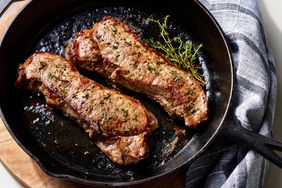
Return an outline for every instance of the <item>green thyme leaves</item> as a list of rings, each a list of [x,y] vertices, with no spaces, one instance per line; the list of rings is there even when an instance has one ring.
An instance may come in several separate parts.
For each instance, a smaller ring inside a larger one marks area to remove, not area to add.
[[[168,20],[169,16],[166,16],[163,22],[150,18],[147,19],[149,22],[157,24],[159,26],[160,30],[159,37],[160,35],[160,40],[156,40],[152,38],[150,38],[147,42],[151,47],[157,50],[164,55],[165,58],[171,63],[183,69],[184,70],[189,71],[199,83],[204,87],[205,83],[204,76],[198,71],[202,68],[197,64],[196,65],[196,60],[198,51],[202,48],[202,44],[197,45],[193,45],[191,41],[187,41],[180,35],[179,35],[175,37],[171,37],[168,31]],[[158,61],[157,64],[159,63]]]

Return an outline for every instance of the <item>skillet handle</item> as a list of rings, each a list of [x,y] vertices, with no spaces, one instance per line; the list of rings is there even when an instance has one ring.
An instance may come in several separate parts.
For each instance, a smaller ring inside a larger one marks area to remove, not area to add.
[[[223,126],[223,128],[220,133],[220,136],[228,139],[232,139],[234,141],[242,143],[247,145],[251,148],[274,164],[282,168],[282,157],[276,154],[273,150],[282,151],[282,143],[275,140],[271,138],[261,135],[258,134],[248,130],[241,126],[241,125],[238,120],[232,121],[234,120],[226,120],[226,125]]]
[[[0,0],[0,17],[4,14],[7,9],[15,2],[19,1],[23,1],[21,0]]]

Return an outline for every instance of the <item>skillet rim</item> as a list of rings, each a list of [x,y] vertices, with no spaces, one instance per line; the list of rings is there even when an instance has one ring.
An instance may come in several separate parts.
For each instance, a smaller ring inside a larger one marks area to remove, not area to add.
[[[66,173],[56,173],[46,167],[40,160],[37,156],[30,151],[20,142],[11,129],[4,116],[0,105],[0,116],[5,126],[9,133],[19,146],[35,161],[46,174],[52,177],[65,180],[68,180],[88,185],[107,186],[112,186],[119,187],[133,185],[143,184],[147,182],[155,180],[168,175],[182,168],[192,161],[203,152],[205,151],[207,147],[211,144],[219,132],[222,126],[227,114],[230,107],[233,91],[234,78],[234,74],[233,61],[230,47],[226,39],[223,31],[216,19],[214,17],[202,3],[197,0],[192,0],[199,8],[203,10],[205,14],[209,17],[210,21],[216,26],[217,31],[220,35],[223,40],[225,48],[227,49],[227,53],[230,64],[230,78],[231,76],[230,85],[229,97],[228,99],[226,108],[221,120],[213,134],[197,153],[185,161],[184,163],[176,165],[176,167],[172,168],[168,171],[142,179],[125,181],[116,182],[111,180],[104,181],[91,180],[82,178]],[[20,13],[28,6],[33,2],[29,0],[26,5],[24,5],[14,17],[11,21],[8,27],[4,33],[2,38],[0,40],[0,48],[7,32],[8,32],[10,27],[13,23],[15,19],[17,19]]]

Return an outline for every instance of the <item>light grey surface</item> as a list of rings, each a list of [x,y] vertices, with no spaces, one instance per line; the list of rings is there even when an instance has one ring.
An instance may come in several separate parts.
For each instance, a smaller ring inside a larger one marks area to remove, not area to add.
[[[0,187],[3,188],[22,188],[22,187],[15,178],[11,175],[9,173],[3,166],[0,162]]]
[[[0,15],[1,13],[7,6],[10,2],[10,0],[1,0],[0,9]]]
[[[276,110],[273,131],[274,137],[278,140],[282,141],[282,104],[281,106],[282,100],[282,50],[281,52],[282,46],[282,0],[258,0],[263,18],[265,29],[267,35],[267,39],[269,43],[269,46],[272,50],[275,58],[276,64],[276,72],[278,84],[277,92],[278,90]],[[265,183],[264,188],[282,188],[282,170],[275,166],[271,164]]]
[[[276,0],[258,0],[261,9],[268,41],[269,45],[273,52],[276,61],[276,65],[278,85],[278,95],[276,109],[276,114],[273,133],[275,138],[282,141],[282,125],[280,125],[282,121],[282,108],[281,104],[282,98],[282,42],[282,1]],[[269,173],[266,179],[264,188],[277,188],[282,187],[282,170],[272,165],[271,165]],[[0,187],[11,188],[17,188],[21,187],[17,182],[4,168],[0,163]]]

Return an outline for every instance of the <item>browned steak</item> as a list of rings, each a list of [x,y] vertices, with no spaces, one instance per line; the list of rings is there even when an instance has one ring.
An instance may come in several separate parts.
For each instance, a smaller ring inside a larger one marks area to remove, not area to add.
[[[113,82],[117,83],[129,89],[145,94],[160,103],[171,116],[180,117],[184,118],[185,124],[189,127],[194,127],[208,118],[208,108],[205,93],[201,87],[193,77],[192,75],[170,64],[164,57],[144,43],[140,39],[131,28],[118,20],[111,17],[105,17],[102,21],[95,23],[92,29],[88,30],[84,30],[77,34],[71,43],[67,46],[66,53],[66,58],[72,61],[78,67],[97,72]]]
[[[30,90],[43,94],[48,104],[50,104],[63,111],[68,116],[78,122],[89,136],[103,152],[115,162],[119,164],[123,164],[136,163],[147,156],[149,150],[146,139],[150,132],[155,129],[158,125],[157,121],[153,114],[147,111],[145,107],[138,101],[130,97],[121,94],[115,91],[108,89],[101,85],[81,75],[67,60],[60,56],[48,53],[36,53],[26,60],[23,64],[19,65],[18,73],[19,75],[16,84],[23,86]]]
[[[146,134],[145,132],[135,136],[122,136],[114,138],[109,138],[102,140],[96,141],[96,145],[100,148],[100,150],[104,153],[114,162],[121,165],[135,164],[147,157],[147,156],[149,152],[149,147],[147,141],[147,132]]]

